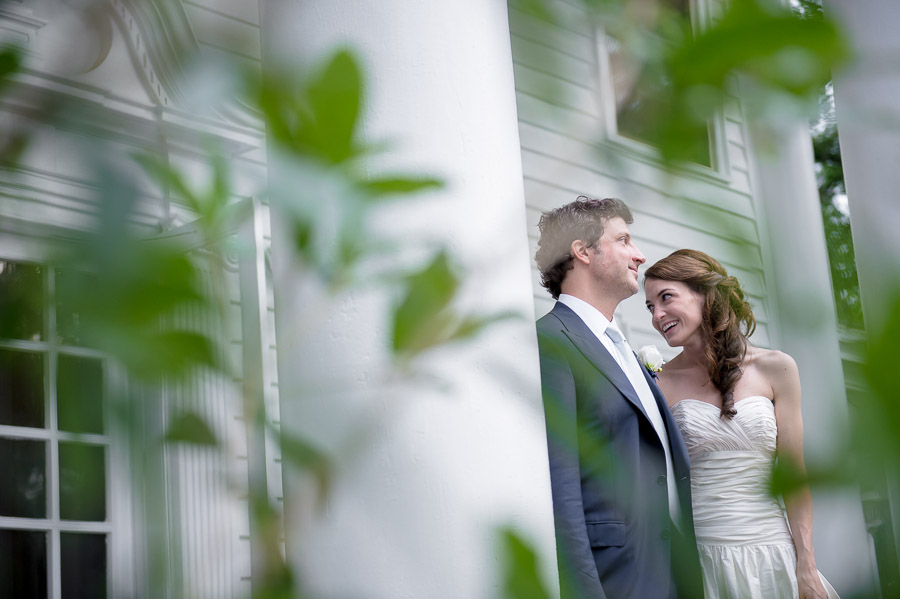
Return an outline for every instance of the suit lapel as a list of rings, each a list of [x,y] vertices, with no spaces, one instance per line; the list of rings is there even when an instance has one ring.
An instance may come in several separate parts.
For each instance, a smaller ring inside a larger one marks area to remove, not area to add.
[[[635,390],[624,372],[611,354],[577,314],[564,304],[557,302],[552,312],[563,324],[563,331],[584,356],[599,369],[631,404],[649,421],[648,417]]]
[[[681,435],[672,415],[667,402],[658,385],[648,371],[644,368],[644,375],[653,394],[663,419],[669,440],[673,465],[676,472],[686,472],[690,469],[688,454]]]

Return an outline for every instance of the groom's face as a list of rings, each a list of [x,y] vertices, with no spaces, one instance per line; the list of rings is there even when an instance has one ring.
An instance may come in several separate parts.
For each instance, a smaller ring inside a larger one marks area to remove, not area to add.
[[[621,300],[634,295],[639,290],[638,267],[646,261],[644,256],[634,244],[627,225],[621,217],[615,217],[605,223],[603,234],[594,249],[594,259],[590,265],[595,281],[603,293]]]

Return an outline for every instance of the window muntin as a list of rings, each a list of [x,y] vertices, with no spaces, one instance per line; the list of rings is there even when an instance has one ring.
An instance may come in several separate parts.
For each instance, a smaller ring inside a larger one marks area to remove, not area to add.
[[[61,597],[106,597],[110,575],[108,548],[112,531],[109,502],[110,436],[106,420],[107,361],[97,351],[81,346],[78,313],[53,301],[57,285],[74,284],[79,275],[56,271],[53,267],[0,260],[0,308],[8,310],[0,315],[0,462],[5,465],[0,476],[0,563],[5,575],[0,576],[0,596]],[[7,322],[21,318],[24,322]]]

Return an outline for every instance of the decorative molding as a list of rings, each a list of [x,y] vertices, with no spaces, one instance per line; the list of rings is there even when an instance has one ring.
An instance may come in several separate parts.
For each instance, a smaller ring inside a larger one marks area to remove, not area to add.
[[[184,66],[181,59],[185,54],[197,52],[199,46],[180,2],[135,1],[131,0],[109,0],[109,6],[128,41],[128,47],[137,71],[155,102],[160,106],[169,107],[178,102],[179,95],[178,82],[184,74]]]
[[[24,37],[26,41],[26,47],[32,44],[34,35],[47,24],[47,22],[29,15],[23,14],[11,9],[6,5],[0,5],[0,29],[4,29],[20,35]]]
[[[182,83],[186,75],[186,57],[196,56],[202,51],[182,2],[170,0],[108,0],[129,42],[128,46],[137,71],[154,101],[164,109],[178,109],[183,103]],[[263,125],[257,114],[249,107],[236,99],[226,103],[216,111],[222,122],[262,131]]]

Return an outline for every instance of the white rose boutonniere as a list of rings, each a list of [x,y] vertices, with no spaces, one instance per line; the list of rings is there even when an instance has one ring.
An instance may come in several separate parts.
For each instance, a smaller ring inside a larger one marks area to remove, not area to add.
[[[650,372],[655,376],[662,368],[664,361],[659,351],[655,345],[647,345],[642,347],[636,352],[639,359]]]

